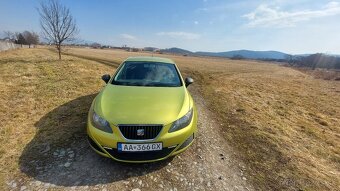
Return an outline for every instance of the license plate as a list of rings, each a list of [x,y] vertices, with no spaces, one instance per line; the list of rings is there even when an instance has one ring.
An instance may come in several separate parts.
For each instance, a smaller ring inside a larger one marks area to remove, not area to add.
[[[155,151],[162,150],[162,143],[154,143],[136,144],[132,144],[118,143],[118,151],[125,152],[136,152],[151,151]]]

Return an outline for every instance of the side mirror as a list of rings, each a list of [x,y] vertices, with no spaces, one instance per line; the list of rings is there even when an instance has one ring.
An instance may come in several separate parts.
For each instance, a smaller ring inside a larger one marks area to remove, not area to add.
[[[189,77],[188,77],[186,78],[185,79],[185,83],[186,87],[187,87],[195,81],[191,78]]]
[[[108,83],[110,79],[111,78],[109,74],[106,74],[102,76],[102,80],[106,83]]]

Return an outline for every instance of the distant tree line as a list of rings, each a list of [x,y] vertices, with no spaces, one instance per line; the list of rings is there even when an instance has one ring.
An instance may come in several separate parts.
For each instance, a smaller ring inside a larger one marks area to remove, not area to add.
[[[286,61],[290,66],[301,67],[305,67],[312,68],[313,70],[317,68],[336,69],[340,69],[340,57],[325,54],[319,53],[315,53],[317,54],[313,54],[306,56],[296,56],[290,55],[286,56]]]
[[[230,59],[236,60],[240,60],[247,59],[245,57],[239,54],[235,54],[237,55],[233,55]]]
[[[24,45],[28,45],[30,49],[31,47],[31,45],[37,45],[39,42],[39,35],[36,33],[32,31],[31,33],[30,31],[18,32],[4,31],[5,36],[5,40],[6,39],[14,43]]]
[[[280,59],[260,58],[255,60],[259,60],[272,62],[275,62],[288,63],[289,66],[300,67],[307,67],[313,69],[313,70],[317,68],[334,69],[340,69],[340,57],[338,56],[329,55],[320,53],[315,53],[317,54],[313,54],[304,56],[288,55],[286,55],[284,59]],[[248,59],[241,55],[235,55],[229,58],[235,60],[239,60]]]

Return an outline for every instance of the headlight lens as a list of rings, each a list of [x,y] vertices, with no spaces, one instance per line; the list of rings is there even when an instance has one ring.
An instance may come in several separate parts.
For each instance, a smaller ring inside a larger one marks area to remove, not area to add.
[[[193,109],[191,108],[187,114],[186,114],[182,117],[174,122],[173,123],[170,129],[169,128],[169,133],[174,132],[183,128],[189,125],[191,121],[193,114]]]
[[[92,121],[91,119],[92,123],[92,124],[95,128],[99,129],[108,133],[113,133],[111,128],[109,122],[104,119],[98,115],[94,112],[93,111]]]

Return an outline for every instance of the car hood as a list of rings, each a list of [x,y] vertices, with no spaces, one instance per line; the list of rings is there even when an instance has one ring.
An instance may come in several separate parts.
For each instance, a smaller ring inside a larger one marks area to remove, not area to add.
[[[130,86],[121,86],[109,84],[98,94],[95,101],[94,108],[95,112],[104,118],[112,124],[118,125],[119,124],[163,124],[165,125],[171,123],[187,113],[189,109],[189,96],[185,87],[152,87]]]

